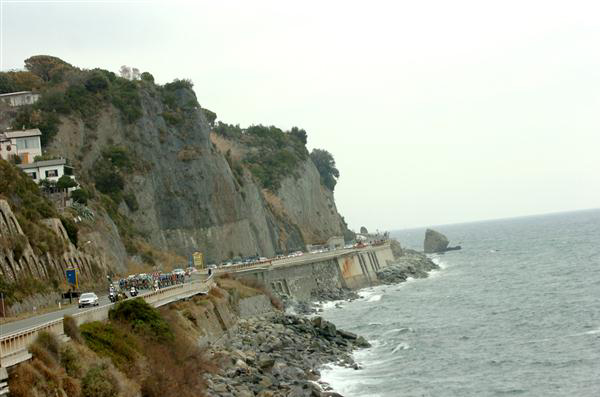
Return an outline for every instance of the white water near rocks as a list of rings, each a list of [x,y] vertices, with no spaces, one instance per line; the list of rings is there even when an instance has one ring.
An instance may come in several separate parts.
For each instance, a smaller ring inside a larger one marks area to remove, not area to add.
[[[374,346],[355,352],[355,358],[364,368],[359,370],[333,367],[322,372],[322,378],[345,396],[499,396],[512,395],[535,396],[600,396],[600,210],[437,227],[455,244],[463,245],[463,250],[445,253],[435,259],[442,268],[427,278],[390,286],[380,286],[360,291],[361,299],[325,306],[323,316],[339,327],[365,336]],[[422,249],[423,229],[396,232],[396,236],[408,248]]]

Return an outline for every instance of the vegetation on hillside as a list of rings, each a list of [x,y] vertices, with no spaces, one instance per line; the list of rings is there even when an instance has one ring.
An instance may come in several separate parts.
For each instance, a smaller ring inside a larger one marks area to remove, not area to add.
[[[242,161],[260,183],[262,187],[274,191],[278,190],[283,179],[289,176],[299,177],[299,165],[308,158],[308,152],[305,146],[306,142],[306,132],[296,127],[289,131],[284,131],[276,127],[259,125],[251,126],[244,130],[239,127],[220,122],[214,127],[215,132],[229,139],[234,140],[244,145],[248,149]]]
[[[134,81],[118,76],[112,72],[100,69],[85,70],[77,68],[55,57],[43,55],[29,57],[25,62],[26,71],[0,73],[0,93],[23,90],[34,90],[42,95],[35,105],[21,107],[13,123],[13,129],[30,128],[39,128],[42,133],[42,145],[48,143],[57,132],[60,124],[59,115],[67,116],[71,115],[80,117],[88,127],[95,128],[100,111],[111,104],[119,110],[124,121],[130,123],[136,121],[142,114],[139,86],[143,81]]]
[[[0,196],[8,201],[22,229],[34,251],[38,255],[46,253],[57,255],[62,254],[66,248],[61,238],[41,222],[44,218],[61,218],[54,206],[45,198],[31,178],[17,168],[6,161],[0,159]],[[24,243],[17,235],[0,236],[0,244],[5,248],[12,249],[16,259],[18,260],[24,248]],[[73,229],[72,234],[77,232]]]
[[[327,187],[329,190],[333,191],[337,183],[337,179],[339,176],[339,172],[336,166],[335,161],[331,153],[325,150],[319,149],[315,149],[311,152],[310,156],[318,171],[321,177],[321,181],[323,185]]]

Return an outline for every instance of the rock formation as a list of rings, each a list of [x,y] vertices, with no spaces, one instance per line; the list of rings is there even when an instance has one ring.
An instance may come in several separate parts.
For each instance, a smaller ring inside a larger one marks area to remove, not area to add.
[[[424,243],[424,253],[440,253],[451,250],[457,250],[461,248],[460,246],[452,247],[448,247],[449,242],[446,236],[441,233],[431,229],[427,229],[426,231]]]
[[[449,242],[446,236],[436,231],[431,229],[427,229],[426,231],[424,243],[424,253],[437,253],[446,251],[448,246]]]

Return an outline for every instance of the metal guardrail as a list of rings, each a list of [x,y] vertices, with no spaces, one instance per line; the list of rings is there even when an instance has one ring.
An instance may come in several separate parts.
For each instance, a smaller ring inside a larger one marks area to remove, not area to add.
[[[57,335],[64,335],[63,317],[23,330],[19,331],[0,337],[0,366],[4,367],[13,365],[21,361],[28,359],[27,350],[28,346],[35,340],[39,332],[43,331],[53,333]],[[182,296],[182,299],[193,294],[205,292],[204,290],[214,284],[214,280],[211,276],[208,280],[196,281],[176,285],[145,293],[139,296],[155,307],[162,306],[170,298]],[[115,303],[110,303],[98,307],[92,308],[76,314],[72,316],[79,325],[86,322],[104,320],[108,318],[108,312]],[[23,360],[18,359],[22,356]]]

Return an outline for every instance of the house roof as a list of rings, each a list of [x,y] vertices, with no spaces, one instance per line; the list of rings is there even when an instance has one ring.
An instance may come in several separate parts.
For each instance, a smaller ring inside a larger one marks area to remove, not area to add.
[[[39,161],[27,164],[18,164],[18,167],[22,169],[28,169],[35,168],[52,166],[61,165],[66,165],[66,159],[62,158],[58,159]]]
[[[6,97],[22,95],[31,94],[33,93],[30,91],[22,91],[18,92],[15,92],[0,94],[0,97]]]
[[[2,133],[0,133],[0,137],[6,139],[19,138],[35,136],[41,136],[41,132],[39,129],[35,128],[35,129],[24,130],[20,131],[9,131]]]

